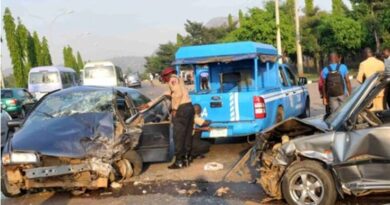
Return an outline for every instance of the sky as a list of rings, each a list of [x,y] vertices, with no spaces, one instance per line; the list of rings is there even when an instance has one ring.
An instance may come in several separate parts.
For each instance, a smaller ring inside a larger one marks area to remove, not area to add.
[[[171,41],[175,41],[177,33],[184,33],[184,24],[187,19],[205,23],[215,17],[226,16],[230,13],[236,17],[239,9],[245,11],[253,6],[262,7],[264,0],[143,0],[139,1],[131,0],[0,0],[2,16],[5,8],[9,7],[15,19],[19,16],[24,24],[31,31],[36,30],[40,36],[45,35],[48,39],[51,53],[54,64],[62,64],[62,48],[67,45],[80,52],[85,60],[102,60],[120,56],[147,56],[152,54],[157,48],[159,44]],[[11,67],[9,52],[3,40],[1,65],[6,69]],[[331,0],[314,0],[316,6],[324,10],[331,10]],[[304,0],[299,0],[300,8],[304,8]],[[4,41],[5,33],[2,29],[2,36]]]

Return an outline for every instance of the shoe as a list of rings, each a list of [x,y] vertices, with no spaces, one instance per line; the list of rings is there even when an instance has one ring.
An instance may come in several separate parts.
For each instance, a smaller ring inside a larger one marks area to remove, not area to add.
[[[187,154],[187,156],[186,154],[184,160],[184,164],[186,167],[190,166],[191,162],[192,164],[193,159],[191,155]]]
[[[175,160],[175,162],[169,166],[168,165],[168,169],[179,169],[184,168],[184,165],[183,160]]]

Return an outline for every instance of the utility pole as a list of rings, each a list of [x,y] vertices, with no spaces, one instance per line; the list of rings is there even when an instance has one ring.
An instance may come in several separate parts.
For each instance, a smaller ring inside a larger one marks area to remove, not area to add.
[[[298,2],[299,1],[295,0],[295,4],[294,2],[295,8],[295,16],[296,34],[296,44],[297,62],[297,67],[299,76],[303,76],[303,65],[302,54],[302,50],[300,40],[301,39],[300,34],[299,14],[298,7]]]
[[[281,37],[280,28],[279,11],[279,0],[275,0],[275,13],[276,27],[277,31],[276,35],[277,51],[279,56],[281,57],[282,55]],[[283,63],[282,60],[282,58],[279,58],[279,62],[280,64]]]

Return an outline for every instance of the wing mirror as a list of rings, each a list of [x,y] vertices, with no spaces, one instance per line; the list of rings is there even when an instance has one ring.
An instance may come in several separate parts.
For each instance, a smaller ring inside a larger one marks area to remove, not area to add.
[[[299,85],[304,86],[302,85],[307,85],[308,81],[306,77],[299,77],[298,82]]]

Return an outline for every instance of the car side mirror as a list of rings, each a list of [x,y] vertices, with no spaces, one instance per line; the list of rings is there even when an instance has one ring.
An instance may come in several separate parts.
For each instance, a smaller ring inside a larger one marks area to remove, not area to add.
[[[304,86],[302,85],[307,85],[308,81],[306,77],[299,77],[298,82],[299,85]]]
[[[19,128],[22,124],[22,121],[20,120],[11,120],[7,122],[7,125],[9,129]]]

